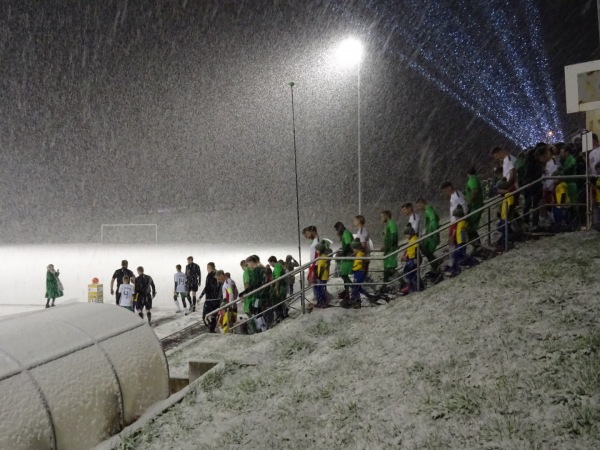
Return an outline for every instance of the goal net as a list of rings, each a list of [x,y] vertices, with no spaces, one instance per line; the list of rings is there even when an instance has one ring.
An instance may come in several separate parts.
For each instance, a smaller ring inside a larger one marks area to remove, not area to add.
[[[157,244],[158,240],[158,229],[157,224],[101,224],[101,244]]]

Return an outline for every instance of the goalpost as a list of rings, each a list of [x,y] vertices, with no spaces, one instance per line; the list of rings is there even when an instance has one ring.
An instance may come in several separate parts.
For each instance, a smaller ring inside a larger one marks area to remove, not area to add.
[[[136,243],[151,242],[157,245],[158,241],[158,229],[157,224],[101,224],[101,245],[108,241],[108,243]],[[109,232],[115,229],[120,232],[116,235],[122,239],[117,239],[117,242],[111,242],[110,236],[115,236],[115,234]]]

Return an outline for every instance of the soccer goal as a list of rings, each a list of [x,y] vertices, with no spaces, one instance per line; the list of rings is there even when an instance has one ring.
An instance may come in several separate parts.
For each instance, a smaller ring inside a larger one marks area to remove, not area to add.
[[[158,244],[158,229],[157,224],[101,224],[101,244]]]

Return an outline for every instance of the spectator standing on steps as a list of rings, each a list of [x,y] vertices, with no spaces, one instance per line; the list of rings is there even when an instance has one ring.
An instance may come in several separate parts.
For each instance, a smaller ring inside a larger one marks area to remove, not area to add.
[[[431,267],[430,273],[432,278],[438,278],[440,274],[439,273],[440,260],[435,261],[435,252],[440,242],[440,237],[439,232],[426,238],[421,242],[420,249],[422,253],[430,263]],[[439,225],[440,219],[438,214],[432,206],[428,204],[426,200],[422,198],[419,198],[416,203],[417,209],[421,212],[424,219],[424,224],[423,235],[428,235],[435,232],[439,229]]]
[[[286,256],[285,264],[286,274],[293,272],[295,268],[299,267],[299,264],[291,254]],[[294,294],[295,276],[287,275],[287,282],[288,292],[290,296]]]
[[[516,168],[516,157],[510,154],[507,150],[500,147],[494,147],[491,151],[491,155],[493,159],[497,161],[502,163],[502,176],[506,181],[508,185],[508,191],[511,192],[518,189],[517,173]],[[464,212],[467,214],[467,211]]]
[[[450,203],[450,213],[451,223],[457,222],[457,218],[453,214],[456,209],[456,207],[460,205],[465,215],[468,214],[469,211],[464,194],[460,191],[454,188],[453,184],[447,181],[441,184],[440,189],[443,194],[449,199]]]
[[[468,214],[469,210],[463,193],[455,189],[451,182],[445,181],[440,187],[440,189],[444,195],[449,199],[450,205],[450,212],[451,222],[454,226],[459,219],[454,213],[460,205],[463,217]],[[448,243],[449,249],[454,247],[456,242],[455,239],[455,227],[451,227],[449,230],[448,239]]]
[[[482,184],[477,175],[475,167],[471,167],[467,172],[468,178],[465,191],[465,195],[468,208],[468,211],[472,212],[478,210],[484,206],[484,201]],[[473,245],[475,253],[481,245],[478,232],[483,210],[471,216],[467,219],[468,229],[468,241]]]
[[[119,286],[123,283],[123,279],[126,275],[130,278],[130,282],[135,282],[134,273],[128,269],[128,260],[123,260],[121,264],[121,268],[116,270],[113,275],[111,281],[110,290],[111,288],[111,295],[115,295],[116,301],[116,305],[120,305],[120,299],[121,295],[119,292]],[[114,287],[115,279],[117,282],[117,289],[115,293]]]
[[[382,293],[387,290],[387,285],[397,268],[397,254],[389,255],[398,249],[398,240],[399,242],[398,228],[396,223],[392,218],[392,213],[388,210],[380,212],[380,220],[384,227],[384,237],[383,235],[384,243],[382,249],[381,249],[386,257],[383,262],[384,272],[384,284],[381,289]]]
[[[401,205],[401,213],[406,217],[407,217],[410,225],[417,235],[417,236],[421,236],[422,232],[421,223],[421,216],[420,212],[415,211],[414,207],[413,207],[412,203],[408,202]]]
[[[341,242],[341,248],[338,253],[338,256],[344,257],[348,257],[352,256],[352,251],[351,244],[354,239],[352,233],[340,222],[335,222],[334,228]],[[349,299],[350,295],[349,289],[352,282],[349,275],[352,273],[353,261],[351,260],[343,260],[339,262],[339,272],[344,284],[343,299]]]

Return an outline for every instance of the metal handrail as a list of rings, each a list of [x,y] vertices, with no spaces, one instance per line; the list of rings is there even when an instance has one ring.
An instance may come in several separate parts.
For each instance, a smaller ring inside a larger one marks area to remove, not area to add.
[[[320,260],[338,261],[353,260],[358,259],[353,256],[347,256],[343,257],[337,256],[320,256],[301,266],[279,278],[266,283],[256,289],[249,292],[245,296],[252,296],[286,279],[294,277],[298,274],[302,274],[309,268]],[[416,245],[419,250],[419,244],[430,238],[437,235],[442,232],[451,228],[454,222],[450,221],[442,225],[435,231],[420,237],[413,243],[405,243],[399,246],[397,250],[380,256],[364,256],[359,259],[369,261],[373,260],[377,261],[386,259],[397,255]],[[517,195],[529,188],[550,179],[562,179],[566,180],[583,179],[588,179],[588,175],[556,175],[552,176],[544,176],[521,187],[515,190],[510,192],[510,195]],[[488,211],[492,208],[502,203],[505,199],[505,195],[499,195],[491,199],[487,200],[484,206],[470,212],[460,219],[465,220],[474,215]],[[245,298],[241,297],[207,314],[206,318],[210,317],[233,306],[243,302]],[[387,282],[376,283],[382,285],[388,285],[408,274],[402,274],[401,276]],[[417,268],[410,272],[420,271],[421,268],[419,264]],[[493,233],[495,230],[484,234],[483,238]],[[301,289],[301,295],[304,296],[304,291],[308,289],[308,285],[305,289]],[[261,316],[265,311],[262,311],[253,317]],[[433,259],[436,261],[444,258],[444,256]],[[507,220],[506,227],[513,222]],[[489,221],[485,226],[489,225],[492,221]],[[475,239],[466,243],[467,244],[478,239]],[[278,304],[284,303],[288,298]],[[431,264],[428,261],[426,265]],[[353,285],[356,283],[352,283],[348,285]]]

